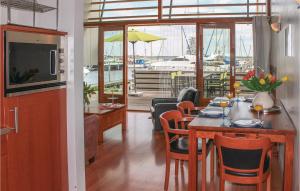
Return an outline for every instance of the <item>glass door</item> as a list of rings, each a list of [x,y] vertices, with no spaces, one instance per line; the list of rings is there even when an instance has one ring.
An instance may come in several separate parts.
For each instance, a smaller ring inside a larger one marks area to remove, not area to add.
[[[127,38],[126,27],[101,27],[99,30],[99,68],[98,72],[99,88],[99,103],[127,103],[127,66]]]
[[[199,25],[199,48],[200,52],[199,63],[199,73],[200,77],[199,89],[203,91],[201,100],[203,104],[207,103],[211,99],[217,97],[224,96],[228,93],[233,92],[233,85],[235,78],[235,25],[233,24],[222,25],[218,24],[213,24],[209,25]]]

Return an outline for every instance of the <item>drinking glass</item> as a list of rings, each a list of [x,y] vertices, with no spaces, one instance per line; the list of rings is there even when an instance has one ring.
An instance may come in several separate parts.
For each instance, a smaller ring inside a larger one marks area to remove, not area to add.
[[[239,101],[239,95],[241,91],[240,89],[236,89],[235,92],[236,90],[237,99],[236,99],[238,103]]]
[[[228,101],[221,101],[220,103],[220,107],[222,107],[223,111],[223,117],[222,115],[223,121],[222,126],[226,126],[225,123],[225,108],[228,107],[229,103]]]
[[[229,100],[233,98],[233,95],[230,91],[227,95],[226,93],[226,96]]]
[[[257,113],[257,117],[260,121],[260,113],[263,109],[263,105],[259,104],[256,104],[254,107],[254,109]]]
[[[230,93],[226,94],[226,96],[229,100],[229,103],[232,103],[232,100],[231,100],[233,97],[233,93],[229,92]]]
[[[228,107],[229,104],[228,101],[221,101],[220,103],[220,107],[224,108],[223,109],[223,120],[225,117],[225,108]]]

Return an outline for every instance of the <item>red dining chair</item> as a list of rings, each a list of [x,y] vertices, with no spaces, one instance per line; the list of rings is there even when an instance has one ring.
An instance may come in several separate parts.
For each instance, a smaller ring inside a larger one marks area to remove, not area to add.
[[[224,191],[225,187],[225,181],[229,181],[234,183],[243,184],[257,184],[257,191],[262,191],[264,181],[267,181],[267,190],[270,191],[271,189],[271,152],[272,144],[269,138],[258,138],[238,137],[219,135],[215,135],[215,143],[218,151],[219,161],[218,160],[220,171],[220,191]]]
[[[199,107],[195,107],[194,103],[190,101],[183,101],[177,104],[177,109],[181,112],[184,117],[189,117],[195,115],[197,115],[198,114],[200,109]]]
[[[176,110],[172,110],[164,113],[160,115],[160,121],[164,131],[166,146],[166,161],[165,176],[164,191],[168,190],[169,182],[170,169],[170,165],[171,159],[175,159],[175,176],[178,177],[178,169],[179,161],[189,161],[188,140],[189,130],[185,128],[183,121],[187,121],[183,117],[181,112]],[[198,160],[202,160],[202,142],[200,138],[198,141]],[[213,151],[213,145],[211,140],[206,143],[207,149],[207,156],[209,153],[209,151]],[[211,152],[211,162],[213,165],[214,157],[214,152]],[[212,164],[211,168],[214,168]],[[192,119],[191,117],[187,119]]]

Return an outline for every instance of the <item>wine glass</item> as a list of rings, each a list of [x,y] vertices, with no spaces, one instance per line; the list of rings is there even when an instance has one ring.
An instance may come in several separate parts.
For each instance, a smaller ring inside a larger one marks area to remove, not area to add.
[[[221,101],[220,103],[220,107],[224,108],[223,109],[223,120],[225,116],[225,108],[228,107],[229,104],[228,101]]]
[[[236,89],[235,91],[237,96],[237,102],[239,102],[239,95],[241,91],[240,89]]]
[[[233,95],[230,91],[227,95],[226,93],[226,96],[229,100],[233,98]]]
[[[228,101],[221,101],[220,103],[220,107],[222,107],[223,111],[223,122],[222,126],[225,126],[225,108],[228,107],[229,103]]]
[[[231,100],[233,97],[233,93],[230,92],[226,94],[226,96],[229,100],[230,104],[232,100]]]
[[[260,113],[263,109],[263,105],[261,104],[256,104],[254,107],[254,109],[257,113],[257,117],[260,121]]]

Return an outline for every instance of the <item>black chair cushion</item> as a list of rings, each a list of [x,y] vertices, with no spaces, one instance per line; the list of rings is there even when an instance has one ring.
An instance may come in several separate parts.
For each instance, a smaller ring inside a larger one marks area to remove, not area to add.
[[[188,154],[188,141],[189,143],[188,137],[180,137],[180,138],[172,142],[171,141],[170,147],[170,151],[172,152],[184,154]],[[198,139],[198,154],[201,154],[202,152],[202,140],[200,139]],[[208,151],[210,147],[212,143],[212,142],[210,139],[206,144],[207,149]]]
[[[225,173],[232,175],[244,177],[255,177],[259,175],[256,172],[252,173],[244,173],[238,172],[227,170],[225,170]],[[270,158],[271,157],[267,156],[264,163],[264,167],[263,172],[265,173],[270,167]]]
[[[192,110],[191,113],[191,115],[198,115],[200,111],[198,110]],[[184,112],[186,114],[188,114],[188,109],[185,109]]]
[[[243,150],[221,147],[221,150],[223,158],[223,162],[225,166],[238,169],[244,170],[248,170],[255,169],[259,168],[260,161],[262,153],[262,149],[256,150]],[[226,173],[239,176],[249,176],[247,177],[257,176],[257,173],[239,173],[227,170]],[[264,173],[269,167],[269,160],[271,160],[267,157],[264,164]]]

